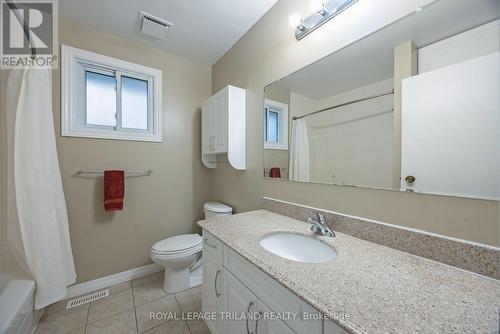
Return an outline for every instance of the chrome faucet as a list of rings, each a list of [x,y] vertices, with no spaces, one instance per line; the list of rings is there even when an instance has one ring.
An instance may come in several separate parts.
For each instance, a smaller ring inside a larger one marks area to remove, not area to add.
[[[322,213],[318,212],[313,212],[312,210],[311,215],[316,215],[318,219],[315,219],[310,216],[306,220],[307,222],[312,224],[311,229],[313,232],[318,234],[322,236],[330,237],[334,237],[336,236],[335,232],[331,230],[326,221],[326,219]]]

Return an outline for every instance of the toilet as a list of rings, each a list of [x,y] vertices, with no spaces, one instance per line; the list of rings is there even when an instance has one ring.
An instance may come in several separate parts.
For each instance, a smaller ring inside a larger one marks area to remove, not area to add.
[[[159,241],[152,246],[150,255],[153,262],[165,268],[164,281],[163,290],[168,293],[174,293],[185,290],[202,284],[202,263],[201,259],[202,253],[202,237],[198,234],[186,234],[172,237]],[[208,202],[204,204],[204,215],[205,219],[215,217],[231,215],[233,210],[232,208],[224,204],[216,202]]]

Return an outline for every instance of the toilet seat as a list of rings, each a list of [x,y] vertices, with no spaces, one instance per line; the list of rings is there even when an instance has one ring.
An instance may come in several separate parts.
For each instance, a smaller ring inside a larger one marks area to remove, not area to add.
[[[160,241],[154,244],[151,249],[151,254],[162,255],[184,255],[201,251],[202,247],[202,239],[200,235],[196,234],[186,234],[168,238]]]

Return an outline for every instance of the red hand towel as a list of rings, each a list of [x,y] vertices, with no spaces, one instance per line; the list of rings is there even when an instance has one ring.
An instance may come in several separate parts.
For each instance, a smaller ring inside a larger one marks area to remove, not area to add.
[[[273,178],[281,178],[281,171],[279,167],[274,167],[270,169],[270,177]]]
[[[106,212],[118,211],[123,209],[124,191],[124,171],[116,170],[110,170],[104,172],[104,207]]]

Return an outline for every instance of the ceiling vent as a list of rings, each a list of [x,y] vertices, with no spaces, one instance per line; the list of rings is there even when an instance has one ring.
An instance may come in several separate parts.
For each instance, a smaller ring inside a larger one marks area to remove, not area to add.
[[[141,32],[147,35],[154,37],[158,39],[165,40],[167,37],[170,31],[173,26],[173,24],[167,21],[163,20],[151,15],[141,11],[139,14],[139,18],[140,28]]]

